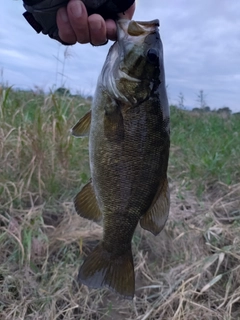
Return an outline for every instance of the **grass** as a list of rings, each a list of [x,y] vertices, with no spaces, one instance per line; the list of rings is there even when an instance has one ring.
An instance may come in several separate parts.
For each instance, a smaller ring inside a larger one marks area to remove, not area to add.
[[[240,116],[211,113],[194,113],[171,107],[171,153],[169,167],[169,176],[171,191],[171,213],[166,227],[157,238],[138,227],[133,239],[136,280],[136,296],[132,302],[123,300],[107,290],[91,290],[84,286],[79,287],[75,280],[81,262],[102,237],[102,227],[77,216],[74,211],[72,199],[81,186],[89,180],[88,149],[88,139],[74,139],[68,131],[90,107],[90,103],[83,98],[52,94],[46,96],[32,92],[15,91],[11,88],[1,87],[0,92],[0,297],[0,319],[67,319],[142,319],[172,319],[176,320],[209,319],[240,319],[240,237],[240,202],[239,165],[240,149],[239,138]]]
[[[178,179],[186,180],[187,187],[196,187],[199,193],[206,191],[206,183],[218,181],[228,185],[233,184],[238,182],[240,178],[239,163],[236,159],[240,153],[240,145],[238,141],[240,140],[239,130],[240,120],[238,116],[222,116],[212,112],[196,114],[175,108],[172,108],[172,115],[171,119],[172,131],[171,140],[172,138],[172,155],[170,164],[175,167],[174,173],[179,171]]]

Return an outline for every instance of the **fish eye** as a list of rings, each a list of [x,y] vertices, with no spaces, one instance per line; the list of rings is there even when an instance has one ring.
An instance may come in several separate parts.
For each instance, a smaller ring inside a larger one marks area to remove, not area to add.
[[[155,63],[157,62],[159,58],[157,50],[150,48],[152,49],[149,49],[147,53],[147,57],[149,62],[154,64]]]

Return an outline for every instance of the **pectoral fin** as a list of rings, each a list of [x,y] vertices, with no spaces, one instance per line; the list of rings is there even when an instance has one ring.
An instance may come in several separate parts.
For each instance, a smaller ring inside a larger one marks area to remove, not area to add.
[[[153,202],[150,208],[146,214],[140,219],[140,224],[142,228],[147,230],[154,234],[154,235],[158,235],[164,227],[166,222],[168,218],[170,205],[170,196],[168,182],[167,178],[166,178],[163,184],[161,184]]]
[[[123,118],[120,107],[115,103],[113,102],[106,107],[105,106],[104,125],[104,135],[111,141],[119,142],[123,140],[124,138],[124,127]]]
[[[94,191],[93,186],[91,182],[88,183],[88,184],[83,187],[81,191],[77,194],[74,200],[75,208],[77,213],[82,217],[90,220],[97,221],[101,220],[102,216],[102,214],[99,208],[96,197]]]
[[[88,136],[89,135],[91,120],[91,110],[83,116],[75,125],[71,130],[72,135],[76,137]]]

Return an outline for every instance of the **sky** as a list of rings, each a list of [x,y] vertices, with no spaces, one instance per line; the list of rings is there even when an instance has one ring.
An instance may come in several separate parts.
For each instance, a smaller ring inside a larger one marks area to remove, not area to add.
[[[160,34],[163,42],[165,71],[169,102],[173,104],[180,104],[179,96],[184,95],[184,105],[188,108],[201,107],[198,99],[199,91],[203,90],[205,102],[212,110],[227,106],[234,112],[240,112],[240,0],[203,0],[199,1],[185,0],[138,0],[134,20],[152,20],[158,18],[160,22]],[[0,0],[1,7],[0,14],[0,82],[22,89],[34,89],[39,88],[45,91],[53,90],[64,85],[73,93],[79,93],[85,95],[92,95],[95,90],[97,80],[111,43],[101,47],[93,47],[89,44],[78,44],[66,47],[42,34],[37,34],[22,16],[24,9],[20,0]]]

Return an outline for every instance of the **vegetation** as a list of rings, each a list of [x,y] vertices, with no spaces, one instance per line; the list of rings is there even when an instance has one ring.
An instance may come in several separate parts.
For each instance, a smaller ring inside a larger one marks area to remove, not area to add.
[[[176,320],[209,319],[240,319],[240,199],[239,169],[240,147],[239,140],[240,116],[222,112],[192,112],[171,107],[171,152],[169,168],[169,178],[171,189],[171,214],[164,230],[157,238],[139,227],[134,235],[133,244],[136,278],[136,296],[133,301],[125,301],[107,290],[91,290],[76,283],[75,279],[82,260],[102,237],[102,227],[79,217],[74,211],[72,199],[76,192],[89,180],[88,149],[88,139],[74,139],[68,131],[90,107],[89,102],[80,97],[57,93],[46,95],[17,91],[3,87],[0,91],[0,296],[0,319],[57,319],[116,319],[172,319]]]

